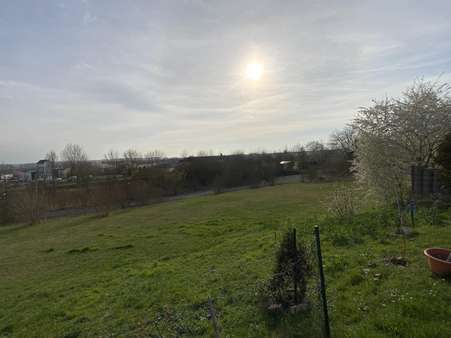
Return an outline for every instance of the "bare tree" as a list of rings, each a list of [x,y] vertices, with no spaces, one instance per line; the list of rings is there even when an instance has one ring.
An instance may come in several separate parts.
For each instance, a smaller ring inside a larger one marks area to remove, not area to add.
[[[322,142],[318,141],[312,141],[308,143],[307,143],[305,147],[307,151],[308,155],[310,159],[318,164],[319,164],[323,163],[326,157],[326,148],[324,144]]]
[[[58,159],[56,152],[52,150],[51,150],[46,154],[45,159],[49,161],[49,168],[51,175],[52,179],[55,179],[55,174],[54,172],[56,168],[56,163]]]
[[[51,150],[46,154],[45,159],[54,164],[57,162],[58,158],[56,152],[52,150]]]
[[[138,165],[142,158],[142,156],[137,150],[133,149],[130,148],[124,152],[123,156],[126,163],[126,165],[129,170],[131,169],[135,169],[139,166]]]
[[[325,148],[324,144],[322,142],[318,141],[312,141],[308,143],[307,143],[305,147],[307,151],[314,152],[319,152],[324,150]]]
[[[304,151],[305,150],[302,144],[298,143],[299,144],[296,144],[292,146],[291,147],[289,151],[291,152],[295,152],[296,153],[302,151]]]
[[[336,131],[331,134],[329,142],[329,146],[333,149],[338,149],[349,153],[354,152],[357,146],[357,129],[352,126],[347,126],[341,130]]]
[[[152,166],[158,164],[165,156],[164,152],[161,151],[157,149],[156,149],[146,153],[145,158]]]
[[[75,144],[67,144],[61,153],[61,159],[69,166],[71,171],[71,175],[81,176],[85,174],[87,170],[88,164],[88,157],[86,153],[83,148],[79,145]]]
[[[112,149],[108,151],[104,156],[106,163],[107,163],[116,170],[118,170],[119,166],[120,159],[118,151]]]

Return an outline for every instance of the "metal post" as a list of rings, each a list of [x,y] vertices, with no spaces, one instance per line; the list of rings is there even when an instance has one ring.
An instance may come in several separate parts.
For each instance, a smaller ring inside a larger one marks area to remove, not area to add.
[[[314,229],[316,241],[317,254],[320,277],[320,289],[322,301],[323,308],[323,312],[325,325],[324,324],[325,336],[326,338],[330,338],[330,328],[328,311],[326,293],[326,289],[324,273],[323,269],[322,256],[320,242],[320,236],[319,227],[317,224]]]
[[[413,228],[415,225],[415,219],[416,207],[416,203],[414,199],[412,198],[410,202],[410,208],[411,222]]]
[[[215,338],[220,338],[220,328],[217,319],[216,315],[216,311],[213,305],[212,299],[209,296],[208,301],[210,318],[212,322],[214,331]]]
[[[294,259],[295,259],[293,263],[293,272],[294,292],[294,296],[295,304],[298,304],[297,279],[298,276],[297,271],[297,263],[298,265],[297,259],[298,261],[296,238],[296,230],[294,227],[293,232],[293,249]]]

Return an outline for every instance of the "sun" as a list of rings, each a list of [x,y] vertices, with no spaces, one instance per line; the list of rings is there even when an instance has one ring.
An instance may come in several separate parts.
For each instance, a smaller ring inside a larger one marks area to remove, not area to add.
[[[261,78],[263,74],[264,68],[263,64],[259,63],[251,63],[247,65],[245,75],[246,73],[246,78],[253,81],[257,81]]]

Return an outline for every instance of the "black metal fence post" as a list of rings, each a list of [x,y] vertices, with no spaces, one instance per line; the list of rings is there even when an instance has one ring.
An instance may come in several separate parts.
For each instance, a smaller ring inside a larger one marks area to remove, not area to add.
[[[293,265],[293,272],[294,292],[294,296],[295,304],[298,304],[298,295],[297,276],[298,278],[297,270],[297,266],[298,262],[296,261]],[[293,254],[295,255],[297,261],[297,259],[298,255],[297,254],[297,245],[296,240],[297,242],[296,234],[296,230],[294,227],[293,232]]]
[[[316,241],[316,246],[318,259],[318,263],[320,276],[320,291],[322,300],[324,320],[324,330],[326,338],[330,338],[330,328],[328,311],[326,293],[326,289],[324,273],[323,268],[321,248],[320,241],[320,236],[319,227],[317,224],[314,229]]]

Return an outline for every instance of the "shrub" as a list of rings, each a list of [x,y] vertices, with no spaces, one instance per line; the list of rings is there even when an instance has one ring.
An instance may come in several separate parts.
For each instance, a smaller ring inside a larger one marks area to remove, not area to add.
[[[306,251],[301,243],[296,240],[296,232],[294,230],[286,232],[276,255],[276,265],[272,277],[266,285],[265,284],[263,297],[267,306],[273,304],[280,304],[283,308],[302,303],[305,299],[307,287],[307,278],[310,271],[310,263],[309,265]]]
[[[38,223],[45,217],[48,210],[48,197],[47,191],[43,183],[36,182],[36,183],[26,186],[24,190],[11,195],[11,202],[12,212],[16,220],[28,222],[30,224]]]
[[[427,224],[432,225],[442,225],[444,222],[444,218],[441,212],[444,209],[443,204],[439,199],[436,199],[432,201],[432,202],[429,207],[424,208],[423,212],[422,213],[425,220]]]
[[[355,188],[348,184],[338,184],[334,189],[329,199],[327,204],[329,212],[334,216],[342,220],[350,221],[356,213],[356,203]]]

